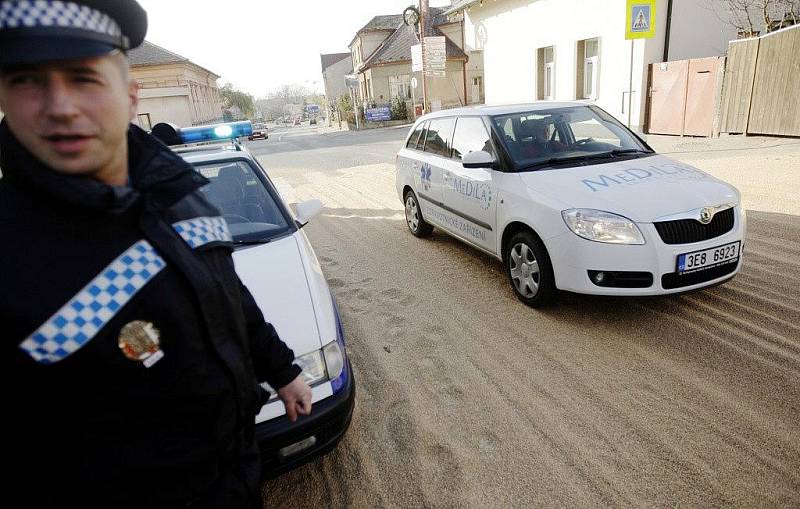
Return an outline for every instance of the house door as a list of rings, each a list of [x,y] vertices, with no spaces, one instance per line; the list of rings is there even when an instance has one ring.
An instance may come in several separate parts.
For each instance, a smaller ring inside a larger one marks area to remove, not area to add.
[[[478,76],[472,79],[471,96],[471,103],[475,104],[477,103],[481,103],[481,97],[482,77]]]

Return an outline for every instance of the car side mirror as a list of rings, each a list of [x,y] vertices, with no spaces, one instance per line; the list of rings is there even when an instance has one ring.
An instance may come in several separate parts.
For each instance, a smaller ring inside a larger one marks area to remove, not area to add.
[[[463,168],[496,168],[497,162],[495,158],[489,153],[485,151],[472,151],[463,156],[462,161]]]
[[[323,209],[323,203],[317,199],[307,201],[295,204],[296,214],[296,218],[299,225],[301,227],[305,226],[312,219],[321,213]]]

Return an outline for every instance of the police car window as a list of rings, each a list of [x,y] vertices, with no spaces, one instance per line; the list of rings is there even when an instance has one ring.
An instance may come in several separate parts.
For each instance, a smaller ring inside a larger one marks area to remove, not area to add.
[[[474,151],[484,151],[494,155],[494,151],[491,144],[489,135],[485,127],[482,119],[478,117],[461,117],[457,121],[452,144],[453,148],[453,158],[460,160],[467,154]]]
[[[275,197],[257,176],[253,167],[245,161],[232,161],[221,163],[199,163],[194,166],[197,171],[211,181],[200,190],[211,203],[218,208],[227,222],[234,240],[246,242],[261,240],[269,240],[283,235],[290,230],[290,226]]]
[[[443,119],[432,119],[429,127],[426,133],[424,152],[447,157],[449,157],[449,144],[453,128],[454,118],[445,118]]]
[[[407,148],[416,149],[417,147],[417,142],[423,130],[424,122],[420,122],[420,123],[410,136],[406,145]]]

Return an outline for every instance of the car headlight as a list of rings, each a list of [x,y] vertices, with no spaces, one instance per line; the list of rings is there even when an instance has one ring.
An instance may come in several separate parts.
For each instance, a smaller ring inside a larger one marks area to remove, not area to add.
[[[344,353],[341,346],[337,341],[333,341],[322,349],[327,367],[328,375],[329,380],[334,380],[339,377],[344,367]]]
[[[640,230],[634,222],[622,216],[607,212],[590,209],[570,209],[562,212],[562,216],[569,229],[578,236],[592,241],[617,244],[640,245],[646,244],[644,238]]]
[[[321,351],[318,350],[302,356],[295,359],[295,363],[301,367],[302,371],[301,375],[308,385],[312,386],[327,379],[326,365]]]
[[[321,349],[296,358],[294,362],[302,369],[301,375],[309,386],[313,386],[328,380],[333,380],[339,377],[344,367],[344,353],[341,347],[337,341],[333,341]],[[270,386],[266,381],[259,384],[266,390],[271,393],[270,401],[277,399],[277,391]]]

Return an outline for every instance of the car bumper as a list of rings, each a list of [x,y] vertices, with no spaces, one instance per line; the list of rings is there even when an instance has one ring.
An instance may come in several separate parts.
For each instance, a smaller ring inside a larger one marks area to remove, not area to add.
[[[346,383],[340,391],[313,404],[311,416],[300,416],[294,424],[284,415],[255,425],[255,434],[262,456],[262,476],[266,478],[275,477],[327,453],[337,445],[349,427],[354,407],[355,397],[355,382],[349,358],[346,365]],[[285,454],[283,449],[305,441],[314,443],[293,454]]]
[[[668,245],[663,242],[653,224],[638,224],[647,242],[643,245],[617,245],[588,241],[568,231],[546,242],[553,266],[557,289],[583,294],[629,296],[643,296],[673,294],[695,290],[724,282],[734,277],[739,271],[743,262],[745,224],[738,206],[733,229],[724,235],[706,241],[689,244]],[[690,275],[677,275],[677,258],[681,254],[717,247],[734,242],[741,242],[738,261]],[[649,286],[632,288],[598,286],[590,279],[589,271],[602,271],[608,273],[619,273],[622,278],[631,273],[652,274],[652,282]]]

